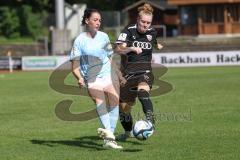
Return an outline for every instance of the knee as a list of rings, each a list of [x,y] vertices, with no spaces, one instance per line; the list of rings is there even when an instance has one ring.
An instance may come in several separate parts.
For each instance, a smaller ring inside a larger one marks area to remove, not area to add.
[[[140,101],[144,99],[148,99],[150,95],[148,91],[143,89],[139,89],[141,90],[138,90],[138,97]]]
[[[145,90],[149,92],[150,91],[150,87],[147,83],[143,82],[141,82],[138,86],[138,91],[141,90]]]
[[[125,113],[130,113],[133,105],[136,103],[134,102],[130,102],[126,103],[120,103],[119,107],[120,106],[119,110],[120,108],[120,112]]]

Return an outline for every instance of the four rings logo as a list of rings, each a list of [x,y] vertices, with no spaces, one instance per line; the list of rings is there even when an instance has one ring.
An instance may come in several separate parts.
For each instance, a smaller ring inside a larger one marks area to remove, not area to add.
[[[144,42],[134,41],[133,44],[134,47],[139,47],[143,49],[151,49],[152,48],[152,44],[148,42]]]

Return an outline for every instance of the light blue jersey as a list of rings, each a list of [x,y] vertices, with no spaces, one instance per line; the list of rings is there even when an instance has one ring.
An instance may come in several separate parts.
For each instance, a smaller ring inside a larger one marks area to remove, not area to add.
[[[73,47],[70,54],[70,60],[80,60],[80,69],[81,73],[85,80],[89,80],[93,77],[102,77],[111,73],[111,65],[109,57],[113,52],[112,50],[108,50],[107,47],[110,43],[108,35],[106,33],[99,31],[98,30],[94,38],[87,36],[86,32],[81,33],[75,40],[74,43]]]

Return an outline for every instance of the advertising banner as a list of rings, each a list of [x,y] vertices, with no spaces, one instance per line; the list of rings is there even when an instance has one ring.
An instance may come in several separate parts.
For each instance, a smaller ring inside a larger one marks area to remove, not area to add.
[[[203,66],[221,66],[236,65],[240,65],[240,51],[212,51],[210,52],[193,52],[173,53],[163,53],[153,54],[153,62],[159,64],[161,64],[167,67],[184,67]]]
[[[27,57],[22,57],[22,70],[51,70],[56,68],[60,65],[70,59],[69,58],[68,56],[25,56]]]
[[[11,63],[12,60],[12,69],[21,69],[21,61],[22,63],[21,58],[17,57],[12,57],[10,61],[9,58],[10,57],[0,57],[0,69],[4,70],[9,69],[9,62]]]

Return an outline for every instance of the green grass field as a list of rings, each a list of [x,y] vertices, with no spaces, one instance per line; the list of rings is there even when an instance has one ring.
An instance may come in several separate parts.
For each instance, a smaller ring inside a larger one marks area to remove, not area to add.
[[[102,140],[97,137],[96,129],[100,126],[97,119],[83,122],[71,122],[63,121],[57,118],[54,111],[57,103],[64,99],[73,99],[74,101],[71,111],[75,113],[86,111],[94,107],[90,99],[86,97],[74,96],[61,94],[52,90],[49,86],[48,81],[51,72],[21,72],[10,74],[0,74],[0,160],[77,160],[91,159],[150,160],[158,159],[161,160],[240,160],[240,84],[240,67],[206,67],[202,68],[170,68],[167,73],[161,78],[174,86],[174,90],[164,95],[153,98],[153,102],[157,119],[156,130],[153,136],[146,141],[139,141],[135,139],[131,139],[125,142],[118,142],[125,148],[122,151],[106,150],[102,148]],[[138,102],[134,109],[135,118],[142,111]],[[123,131],[119,123],[117,130],[118,135]],[[69,83],[75,82],[69,75]]]

